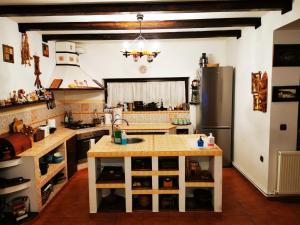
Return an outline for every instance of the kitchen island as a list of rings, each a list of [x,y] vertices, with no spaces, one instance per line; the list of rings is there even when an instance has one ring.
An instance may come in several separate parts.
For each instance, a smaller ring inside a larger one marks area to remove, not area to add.
[[[105,136],[88,152],[89,194],[90,213],[95,213],[102,211],[101,204],[104,197],[105,190],[118,189],[123,193],[125,202],[123,211],[130,212],[136,211],[136,199],[140,196],[150,196],[151,202],[148,209],[154,212],[158,212],[166,202],[159,201],[166,197],[175,197],[174,209],[183,212],[194,209],[190,202],[195,199],[191,199],[192,193],[196,188],[198,194],[200,189],[200,191],[211,193],[211,205],[210,209],[216,212],[222,212],[222,151],[218,146],[199,148],[196,145],[199,135],[127,135],[131,138],[139,138],[144,140],[134,144],[120,145],[112,143],[110,136]],[[102,182],[99,178],[105,166],[112,166],[116,163],[122,166],[125,174],[123,180],[106,182]],[[197,173],[201,170],[211,174],[211,179],[199,179],[193,180],[189,179],[189,175],[193,172]],[[151,185],[146,188],[135,186],[137,182],[132,182],[138,177],[150,178]],[[177,168],[173,168],[167,169],[164,163],[162,163],[164,159],[177,161]],[[142,159],[148,160],[149,167],[137,169],[135,163]],[[172,185],[167,189],[161,178],[165,177],[172,177]],[[189,166],[191,161],[199,170],[191,171]],[[145,204],[143,200],[138,202]],[[205,141],[206,136],[202,135]]]

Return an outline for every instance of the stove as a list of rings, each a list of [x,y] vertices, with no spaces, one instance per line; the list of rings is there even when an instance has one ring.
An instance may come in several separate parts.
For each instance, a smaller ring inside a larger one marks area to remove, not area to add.
[[[67,128],[75,130],[87,128],[95,127],[95,124],[89,123],[84,123],[76,122],[72,122],[74,123],[70,123],[66,125]]]

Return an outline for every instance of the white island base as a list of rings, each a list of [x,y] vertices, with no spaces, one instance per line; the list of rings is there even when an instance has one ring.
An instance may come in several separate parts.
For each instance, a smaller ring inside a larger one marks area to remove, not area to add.
[[[135,211],[133,204],[133,196],[144,195],[152,195],[152,212],[159,212],[160,208],[159,199],[161,195],[174,195],[178,196],[178,205],[177,209],[179,212],[194,211],[187,208],[186,198],[191,194],[191,190],[198,188],[207,190],[211,190],[212,198],[211,204],[213,212],[222,212],[222,150],[216,145],[213,147],[200,149],[196,147],[196,141],[200,135],[142,135],[137,137],[144,138],[143,142],[135,144],[119,145],[113,144],[109,136],[103,137],[88,153],[89,196],[90,213],[98,213],[100,204],[102,199],[102,193],[106,189],[118,189],[123,191],[125,199],[125,207],[124,211],[129,212]],[[110,160],[112,165],[122,165],[125,173],[125,182],[97,183],[98,178],[104,165],[109,165]],[[186,181],[186,161],[189,159],[200,161],[201,168],[209,171],[213,179],[212,181]],[[152,183],[152,189],[132,189],[132,177],[151,177]],[[151,158],[151,167],[148,171],[132,169],[132,160],[139,157],[146,157]],[[159,159],[162,157],[172,157],[178,160],[178,169],[174,170],[160,170],[159,165]],[[171,189],[160,188],[159,179],[162,176],[169,176],[178,177],[178,187]],[[207,138],[203,135],[204,139]]]

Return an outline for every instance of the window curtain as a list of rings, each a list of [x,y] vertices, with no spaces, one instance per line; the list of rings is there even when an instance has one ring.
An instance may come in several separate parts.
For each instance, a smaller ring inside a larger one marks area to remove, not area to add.
[[[117,105],[119,103],[131,102],[138,101],[142,101],[147,104],[153,102],[160,103],[162,99],[164,107],[175,107],[181,104],[186,102],[185,95],[185,81],[163,81],[161,82],[127,82],[121,83],[115,82],[107,83],[107,94],[108,92],[107,104],[112,107]]]

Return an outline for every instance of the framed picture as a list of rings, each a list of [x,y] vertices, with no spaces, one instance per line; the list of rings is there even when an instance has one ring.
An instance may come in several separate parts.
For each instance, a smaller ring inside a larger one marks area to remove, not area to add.
[[[43,56],[48,57],[49,57],[49,46],[47,44],[43,43],[42,46]]]
[[[272,92],[272,102],[290,102],[299,101],[299,86],[274,86]]]
[[[6,45],[3,44],[2,47],[3,45],[3,61],[6,62],[10,63],[14,63],[14,52],[13,47]]]
[[[300,44],[281,44],[279,45],[274,45],[273,65],[275,67],[286,67],[284,66],[293,67],[300,66]]]

